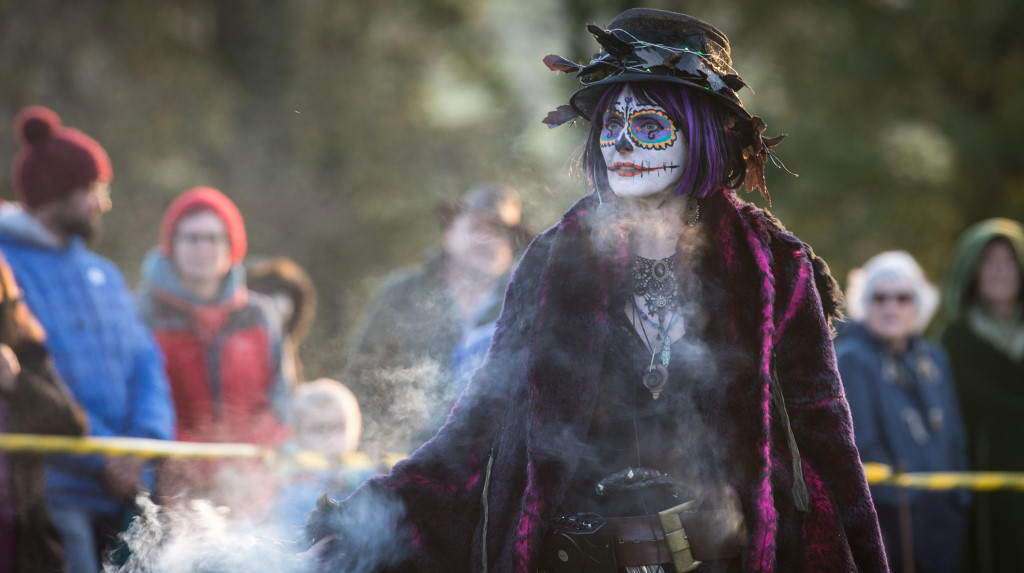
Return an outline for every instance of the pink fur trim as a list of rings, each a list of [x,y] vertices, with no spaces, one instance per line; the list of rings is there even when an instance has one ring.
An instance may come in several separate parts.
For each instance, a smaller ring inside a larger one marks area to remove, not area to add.
[[[816,510],[805,518],[802,529],[802,537],[805,541],[803,563],[804,568],[809,571],[819,571],[834,568],[839,557],[835,553],[834,541],[827,536],[823,536],[822,532],[831,529],[830,525],[827,520],[835,517],[836,511],[827,491],[819,475],[807,462],[803,459],[803,470],[811,501],[811,506]]]
[[[465,485],[465,489],[469,490],[473,488],[479,481],[481,472],[477,471],[472,474],[467,480]]]
[[[517,528],[515,542],[516,570],[525,573],[532,573],[529,569],[532,557],[535,552],[532,546],[533,531],[540,519],[540,512],[544,502],[537,497],[536,472],[531,459],[527,465],[528,480],[526,487],[526,495],[523,505],[523,510]]]
[[[793,295],[788,305],[784,316],[780,322],[774,338],[774,344],[778,344],[781,336],[790,320],[794,317],[807,293],[808,284],[811,270],[809,270],[810,260],[803,264],[801,264],[798,271],[797,283],[794,289]],[[798,249],[794,254],[798,260],[803,251]]]
[[[752,546],[748,549],[752,570],[771,573],[775,567],[775,546],[777,534],[777,512],[774,506],[771,478],[771,441],[770,434],[771,410],[770,371],[775,330],[773,321],[775,290],[774,278],[770,266],[770,256],[759,236],[761,229],[754,229],[741,211],[739,218],[744,228],[746,238],[762,277],[760,297],[762,305],[761,334],[761,353],[759,371],[762,386],[761,407],[763,430],[760,447],[765,465],[761,469],[755,500],[758,517],[753,527]],[[740,209],[750,212],[748,206]]]

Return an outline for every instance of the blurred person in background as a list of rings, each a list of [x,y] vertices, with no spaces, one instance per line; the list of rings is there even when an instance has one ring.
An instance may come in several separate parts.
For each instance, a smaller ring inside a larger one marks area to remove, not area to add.
[[[838,314],[839,291],[824,262],[769,214],[736,197],[742,185],[765,192],[764,166],[777,139],[763,138],[764,122],[744,109],[736,93],[744,84],[732,71],[728,39],[717,28],[685,14],[638,8],[621,13],[606,28],[587,26],[603,48],[585,68],[557,55],[544,58],[550,69],[576,73],[582,85],[566,105],[548,115],[548,124],[590,121],[583,160],[593,190],[568,209],[559,222],[531,243],[511,279],[490,349],[440,431],[386,476],[373,477],[339,505],[322,498],[308,525],[324,571],[592,571],[596,572],[887,571],[876,515],[852,435],[852,423],[837,370],[829,324]]]
[[[0,210],[0,246],[18,280],[26,303],[47,334],[47,344],[57,371],[87,415],[90,435],[167,439],[173,438],[174,411],[160,354],[147,327],[141,321],[124,278],[113,263],[88,250],[87,244],[100,230],[100,218],[112,205],[108,187],[113,175],[110,160],[100,145],[82,132],[62,126],[59,117],[49,109],[33,106],[21,111],[15,122],[22,146],[14,160],[13,181],[22,206],[8,205]],[[62,538],[71,573],[98,571],[102,549],[111,545],[133,511],[135,495],[153,485],[152,470],[140,458],[88,456],[52,456],[47,458],[47,486],[51,513]]]
[[[0,432],[81,436],[88,430],[85,416],[55,371],[45,344],[45,333],[27,306],[6,260],[0,254]],[[64,571],[64,558],[59,535],[53,524],[47,507],[43,457],[34,453],[0,453],[0,573],[26,572],[57,573]]]
[[[138,304],[164,355],[177,415],[177,440],[201,442],[236,442],[275,446],[287,437],[286,421],[289,391],[294,382],[283,373],[282,323],[270,300],[247,289],[242,262],[247,246],[243,217],[233,202],[219,190],[198,186],[179,195],[165,211],[159,233],[159,246],[147,255],[142,272],[144,281],[138,296]],[[258,517],[272,502],[273,487],[269,472],[259,461],[167,460],[160,475],[160,494],[166,499],[179,495],[186,498],[203,497],[232,508],[237,516]]]
[[[941,333],[941,340],[949,355],[957,385],[967,433],[972,468],[976,471],[1024,472],[1024,447],[1020,444],[1024,433],[1024,276],[1024,227],[1016,221],[996,218],[979,222],[965,231],[955,246],[943,294],[944,323]],[[968,554],[971,571],[989,572],[1019,570],[1024,561],[1024,496],[1019,492],[1001,491],[976,494],[969,530]]]
[[[305,524],[306,515],[315,505],[317,498],[324,494],[339,498],[346,496],[368,478],[377,473],[369,458],[358,451],[362,428],[360,407],[354,395],[344,384],[332,379],[324,378],[298,385],[292,397],[291,416],[295,438],[287,443],[284,452],[294,464],[285,466],[287,472],[282,476],[274,511],[275,518],[289,537],[299,541],[304,539],[302,528]]]
[[[939,304],[938,290],[926,280],[922,270],[910,254],[902,251],[889,251],[870,258],[863,267],[851,272],[847,292],[848,314],[855,321],[846,327],[835,345],[839,368],[853,418],[855,439],[862,461],[883,463],[903,472],[964,471],[968,470],[963,426],[948,358],[942,347],[921,336]],[[935,572],[956,572],[963,543],[969,494],[961,490],[945,491],[912,490],[904,493],[892,486],[874,486],[872,491],[891,571],[908,571]]]
[[[432,436],[442,424],[471,372],[478,366],[489,345],[512,268],[529,236],[521,222],[522,200],[516,191],[499,185],[482,185],[469,190],[458,202],[443,202],[437,209],[444,229],[441,248],[430,251],[419,266],[394,272],[384,280],[351,342],[342,379],[347,381],[363,407],[366,424],[365,443],[373,453],[410,452]]]
[[[291,380],[304,381],[304,369],[299,356],[299,346],[306,337],[316,317],[317,295],[315,287],[309,275],[296,263],[290,259],[282,257],[266,258],[247,263],[247,284],[249,289],[262,294],[269,298],[278,312],[284,325],[283,354],[284,368]]]

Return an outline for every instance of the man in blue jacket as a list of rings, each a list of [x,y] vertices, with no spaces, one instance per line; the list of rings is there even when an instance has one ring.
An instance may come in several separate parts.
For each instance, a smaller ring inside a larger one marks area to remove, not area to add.
[[[62,126],[56,113],[38,106],[24,109],[15,121],[22,146],[14,160],[13,183],[24,208],[6,204],[0,210],[0,245],[20,283],[25,301],[47,331],[47,343],[58,371],[87,414],[91,435],[172,439],[174,412],[159,350],[136,312],[132,295],[116,265],[88,250],[86,244],[97,232],[101,215],[110,209],[109,182],[113,176],[109,158],[100,145],[82,132]],[[62,536],[71,573],[98,572],[103,549],[112,545],[139,490],[152,487],[152,472],[136,457],[55,456],[48,459],[47,492],[54,521]]]

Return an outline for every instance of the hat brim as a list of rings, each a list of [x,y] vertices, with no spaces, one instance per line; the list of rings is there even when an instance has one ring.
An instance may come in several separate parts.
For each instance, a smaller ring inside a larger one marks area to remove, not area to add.
[[[711,95],[724,104],[743,119],[751,119],[751,115],[738,101],[737,95],[736,102],[721,94],[714,92],[695,82],[687,79],[668,75],[658,75],[640,72],[623,72],[586,85],[575,92],[569,99],[570,106],[583,118],[590,121],[593,116],[600,98],[609,87],[615,84],[625,83],[656,82],[681,84]]]

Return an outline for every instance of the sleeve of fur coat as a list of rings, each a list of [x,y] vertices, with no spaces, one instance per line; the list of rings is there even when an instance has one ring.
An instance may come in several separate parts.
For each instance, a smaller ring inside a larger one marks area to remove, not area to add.
[[[777,282],[775,352],[775,369],[784,393],[792,428],[803,462],[803,470],[811,500],[811,511],[800,519],[787,518],[785,514],[797,511],[788,498],[790,487],[776,487],[776,504],[779,508],[779,545],[776,550],[777,570],[886,571],[887,567],[876,515],[853,437],[851,417],[839,376],[831,336],[830,319],[837,315],[841,295],[824,262],[814,256],[809,247],[795,240],[777,242],[773,245]],[[836,552],[837,542],[848,547],[849,552]],[[776,465],[789,466],[789,460],[775,460]],[[775,435],[773,441],[785,440],[785,436]],[[785,532],[787,527],[801,530]],[[787,540],[797,545],[787,547]]]
[[[470,565],[474,530],[480,521],[481,495],[486,481],[491,448],[504,423],[506,409],[516,374],[523,365],[532,320],[527,311],[536,292],[536,277],[547,256],[546,246],[537,241],[524,256],[508,289],[491,348],[482,367],[478,370],[441,430],[409,458],[396,465],[390,474],[371,479],[340,504],[323,496],[307,521],[307,536],[317,545],[314,549],[323,571],[443,571],[460,570],[452,564]]]

